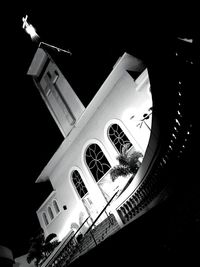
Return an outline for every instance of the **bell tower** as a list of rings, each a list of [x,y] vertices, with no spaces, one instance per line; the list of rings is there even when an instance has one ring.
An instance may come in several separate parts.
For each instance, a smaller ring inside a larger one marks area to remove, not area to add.
[[[34,56],[31,64],[28,70],[27,74],[32,76],[35,83],[45,103],[58,126],[65,139],[70,132],[74,126],[76,122],[84,112],[85,108],[80,100],[66,79],[49,54],[43,49],[39,47],[36,52]]]

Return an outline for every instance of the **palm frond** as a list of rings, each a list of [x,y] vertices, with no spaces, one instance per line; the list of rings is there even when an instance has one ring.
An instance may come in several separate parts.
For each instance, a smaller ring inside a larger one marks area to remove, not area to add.
[[[133,171],[134,174],[136,169],[136,172],[139,168],[141,164],[139,160],[139,158],[143,157],[143,154],[141,152],[135,151],[130,155],[129,160],[129,165],[130,167]]]
[[[116,165],[118,166],[114,166],[111,170],[110,173],[112,181],[114,181],[117,177],[122,176],[126,176],[130,174],[131,174],[131,169],[129,167],[121,165]]]
[[[129,164],[129,162],[128,157],[125,156],[121,154],[118,156],[117,155],[117,159],[120,165],[124,166],[128,166]]]
[[[136,174],[141,164],[139,160],[139,158],[143,157],[143,154],[140,152],[135,150],[134,146],[130,148],[130,144],[128,143],[123,146],[120,156],[119,154],[117,158],[119,165],[113,167],[111,170],[110,174],[113,181],[119,176],[126,176],[130,174]]]

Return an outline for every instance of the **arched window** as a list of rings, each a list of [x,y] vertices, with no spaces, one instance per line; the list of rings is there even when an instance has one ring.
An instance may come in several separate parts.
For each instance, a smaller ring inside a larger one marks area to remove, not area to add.
[[[107,172],[108,172],[111,167],[110,164],[98,144],[92,144],[87,148],[85,156],[86,162],[86,163],[93,176],[97,183]]]
[[[111,142],[120,154],[122,151],[122,149],[125,144],[128,144],[130,148],[133,145],[119,125],[115,123],[110,126],[108,130],[108,136]]]
[[[75,169],[72,173],[72,179],[74,186],[75,186],[78,193],[81,198],[83,198],[88,191],[81,177],[80,173],[76,170]]]
[[[58,204],[56,200],[53,200],[53,206],[56,213],[57,215],[60,211]]]
[[[53,221],[54,217],[51,207],[48,207],[48,213],[50,217],[51,221],[52,219]]]
[[[42,213],[43,220],[46,226],[49,224],[48,219],[45,212]]]

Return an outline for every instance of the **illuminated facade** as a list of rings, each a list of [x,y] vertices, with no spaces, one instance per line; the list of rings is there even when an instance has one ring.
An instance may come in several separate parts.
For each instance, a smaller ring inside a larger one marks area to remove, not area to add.
[[[139,60],[126,53],[117,61],[112,71],[88,106],[85,108],[67,81],[49,55],[39,47],[27,73],[33,77],[34,81],[40,92],[42,97],[56,122],[64,137],[63,142],[38,177],[36,183],[50,180],[54,190],[36,212],[41,226],[44,230],[45,234],[56,233],[60,241],[72,230],[76,231],[86,218],[91,217],[82,229],[83,234],[117,191],[116,196],[107,209],[107,213],[114,215],[119,225],[123,227],[124,223],[119,210],[120,206],[130,193],[134,191],[143,179],[143,173],[139,170],[126,190],[120,194],[130,177],[120,177],[113,182],[110,176],[110,169],[118,163],[116,159],[125,144],[129,144],[132,149],[140,152],[145,155],[151,132],[151,121],[152,99],[148,74],[147,70]],[[98,224],[107,217],[103,214],[97,222]],[[148,114],[148,120],[144,119]]]
[[[191,164],[190,150],[192,129],[190,104],[192,99],[189,88],[196,86],[194,75],[195,61],[190,53],[192,39],[183,46],[178,43],[174,46],[174,54],[163,53],[163,57],[148,67],[148,72],[141,61],[125,53],[116,63],[112,71],[99,90],[89,105],[85,109],[71,88],[70,90],[72,99],[77,99],[71,107],[68,94],[69,85],[56,66],[46,52],[40,50],[42,57],[36,54],[29,70],[49,109],[65,138],[63,142],[40,174],[36,182],[40,182],[50,180],[54,190],[37,211],[39,221],[46,235],[55,232],[62,242],[42,264],[43,267],[65,266],[102,241],[102,236],[109,230],[110,224],[99,238],[92,238],[96,231],[110,213],[121,228],[139,217],[164,200],[174,191],[178,196],[172,195],[172,200],[165,206],[160,205],[160,209],[154,209],[153,220],[147,218],[151,212],[143,216],[124,231],[119,231],[123,246],[118,246],[119,235],[106,239],[103,257],[101,247],[94,254],[99,263],[104,264],[107,258],[112,265],[118,262],[120,256],[125,264],[138,257],[140,265],[144,256],[152,256],[155,264],[155,252],[166,251],[166,242],[160,247],[161,235],[169,234],[165,227],[171,220],[171,213],[174,199],[177,200],[183,193],[181,189],[186,187],[190,173],[185,167]],[[113,182],[111,178],[112,168],[118,164],[117,157],[122,152],[124,145],[128,145],[131,151],[139,151],[143,154],[140,167],[134,176],[119,177]],[[83,236],[80,243],[74,234],[87,217],[89,219],[80,230]],[[170,249],[174,257],[174,244],[170,245],[165,254],[160,253],[162,260],[168,257]],[[90,227],[110,200],[113,200],[96,223],[94,228]],[[178,250],[182,256],[185,249],[185,244],[181,237]],[[124,245],[131,234],[133,238],[130,246]],[[110,249],[114,245],[113,252],[119,257],[110,257]],[[89,266],[93,266],[94,262],[85,260]],[[92,247],[88,237],[95,243]],[[188,230],[191,237],[191,223]],[[143,220],[141,227],[136,224]],[[193,248],[192,243],[188,242],[189,246]],[[170,75],[166,76],[170,68]],[[49,78],[43,79],[46,74]],[[158,237],[154,236],[157,231]],[[182,208],[182,197],[180,203]],[[85,248],[86,243],[90,244]],[[51,66],[50,75],[48,73]],[[62,92],[66,93],[64,97]]]

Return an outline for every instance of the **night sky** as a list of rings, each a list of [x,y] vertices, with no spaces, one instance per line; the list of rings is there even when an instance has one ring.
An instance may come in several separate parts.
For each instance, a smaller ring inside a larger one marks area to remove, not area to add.
[[[67,11],[68,17],[60,8],[54,9],[49,8],[48,12],[36,7],[28,8],[22,8],[18,7],[10,12],[10,20],[5,26],[4,40],[2,44],[3,72],[3,80],[4,88],[2,88],[3,97],[1,130],[2,138],[2,151],[1,164],[2,168],[1,187],[1,215],[0,244],[7,246],[12,249],[15,257],[25,254],[27,251],[29,239],[39,227],[35,211],[37,210],[52,190],[50,183],[34,184],[37,178],[63,140],[63,137],[43,101],[30,76],[26,75],[38,45],[32,41],[22,28],[22,19],[26,14],[29,16],[28,21],[34,26],[42,41],[72,52],[72,56],[48,50],[57,63],[85,106],[87,105],[110,72],[117,59],[125,52],[125,48],[113,45],[114,25],[110,25],[110,29],[106,29],[109,25],[105,23],[97,23],[99,18],[95,18],[95,14],[81,15],[81,10],[73,9]]]
[[[22,19],[27,13],[29,22],[34,26],[42,41],[72,52],[72,56],[49,50],[71,85],[83,103],[87,105],[111,71],[114,64],[125,51],[130,53],[147,61],[152,59],[154,53],[160,49],[160,43],[170,43],[169,39],[173,36],[174,32],[169,33],[164,26],[162,31],[149,23],[149,17],[139,21],[139,14],[133,18],[131,14],[123,15],[123,9],[113,10],[111,14],[105,7],[97,6],[91,7],[73,6],[67,5],[65,9],[57,5],[56,7],[50,7],[42,8],[37,6],[29,8],[17,6],[4,11],[7,15],[7,24],[5,20],[2,37],[1,56],[2,60],[1,65],[1,79],[3,86],[1,86],[2,99],[1,112],[2,116],[1,125],[1,139],[2,143],[1,150],[1,215],[0,244],[11,248],[15,257],[25,254],[28,248],[28,240],[39,227],[38,221],[35,212],[52,190],[49,183],[34,184],[36,179],[62,142],[63,137],[45,105],[30,76],[26,74],[38,45],[32,41],[22,28]]]

